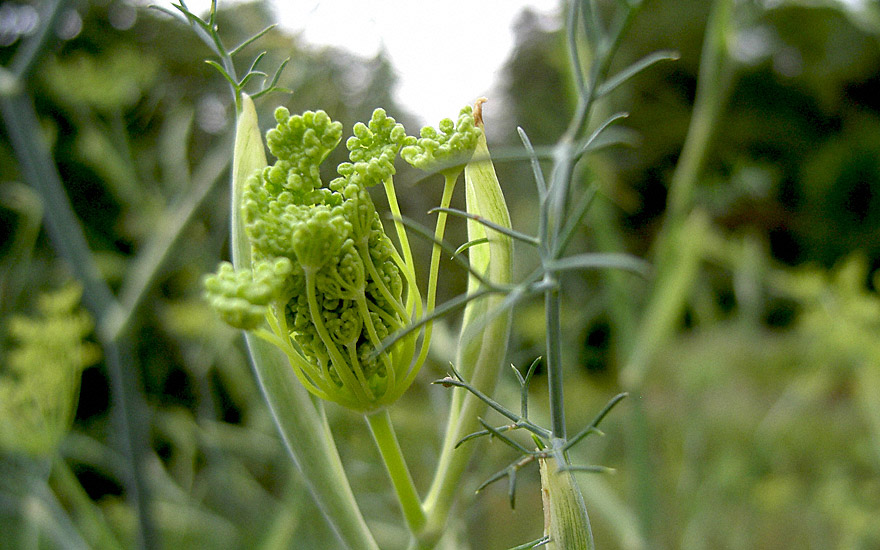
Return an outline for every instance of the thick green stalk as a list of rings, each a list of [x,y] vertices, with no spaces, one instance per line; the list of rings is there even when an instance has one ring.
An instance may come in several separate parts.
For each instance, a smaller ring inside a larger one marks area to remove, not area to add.
[[[387,408],[376,412],[365,415],[367,421],[397,495],[407,525],[412,533],[418,533],[425,524],[426,518],[420,500],[394,431]]]
[[[231,207],[231,227],[232,255],[233,263],[236,268],[248,267],[251,263],[251,249],[244,227],[241,208],[242,196],[247,179],[257,170],[261,169],[268,164],[254,104],[248,95],[243,93],[242,102],[242,107],[238,114],[234,148],[232,172]]]
[[[342,542],[351,550],[379,550],[358,507],[346,476],[322,407],[314,402],[308,392],[298,381],[291,366],[278,348],[253,334],[245,333],[252,363],[257,380],[288,451],[301,472],[318,505]],[[237,124],[236,142],[233,160],[232,196],[233,200],[231,233],[233,262],[236,268],[248,267],[251,262],[250,248],[241,219],[240,208],[243,187],[248,177],[256,170],[266,166],[266,158],[253,101],[243,93],[242,107]]]
[[[469,392],[459,391],[453,395],[445,438],[435,476],[425,502],[427,522],[422,532],[417,534],[421,548],[432,548],[442,533],[458,488],[458,483],[473,453],[474,445],[455,446],[461,438],[479,428],[478,417],[485,408],[485,404]],[[502,312],[477,332],[471,329],[484,322],[482,316],[494,314],[503,297],[492,295],[485,298],[471,302],[465,310],[456,368],[472,387],[491,395],[506,355],[510,326],[510,312]],[[477,160],[469,163],[465,169],[466,203],[468,211],[507,228],[511,226],[508,210],[491,160]],[[470,263],[475,270],[485,273],[489,281],[502,285],[511,282],[513,245],[510,237],[491,230],[472,220],[468,220],[468,240],[487,238],[489,242],[469,248]],[[489,153],[484,134],[480,136],[473,159],[489,159]],[[480,287],[479,282],[471,276],[468,287],[468,292],[476,292]]]
[[[544,534],[551,539],[546,548],[552,550],[593,550],[595,547],[589,520],[581,492],[570,470],[559,470],[555,459],[548,458],[539,460],[545,524]]]
[[[287,449],[301,473],[319,507],[342,542],[351,550],[379,550],[359,510],[345,473],[322,408],[314,402],[306,389],[296,380],[291,367],[278,348],[250,333],[245,333],[253,367],[260,387]]]

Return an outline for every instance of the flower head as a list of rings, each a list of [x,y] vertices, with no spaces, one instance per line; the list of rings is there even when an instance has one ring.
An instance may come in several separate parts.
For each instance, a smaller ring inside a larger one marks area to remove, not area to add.
[[[227,323],[240,328],[255,329],[286,352],[300,381],[315,395],[357,410],[370,411],[395,401],[413,380],[417,332],[381,353],[375,353],[385,337],[411,322],[412,306],[404,297],[408,291],[401,258],[386,234],[366,187],[388,180],[395,172],[393,163],[401,147],[415,142],[386,112],[377,108],[368,124],[359,123],[347,143],[350,161],[338,166],[339,177],[325,185],[320,178],[320,165],[341,139],[341,126],[322,111],[293,116],[283,107],[275,111],[277,126],[266,135],[269,148],[278,161],[256,172],[246,184],[241,201],[242,216],[254,263],[249,269],[236,270],[229,264],[222,264],[217,273],[205,279],[207,299]],[[267,321],[272,333],[260,328]]]

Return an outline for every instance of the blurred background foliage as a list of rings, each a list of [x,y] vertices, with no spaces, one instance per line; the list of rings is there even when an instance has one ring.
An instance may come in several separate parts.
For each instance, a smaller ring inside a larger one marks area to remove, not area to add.
[[[114,383],[88,315],[76,305],[80,292],[40,224],[46,205],[21,172],[7,125],[0,126],[0,497],[0,548],[134,547],[146,520],[157,535],[141,544],[171,548],[334,548],[336,543],[289,460],[251,375],[240,335],[220,323],[201,300],[200,278],[227,255],[228,175],[234,107],[225,82],[202,61],[210,54],[187,27],[161,14],[117,0],[71,3],[27,85],[66,191],[103,277],[119,297],[137,304],[131,325],[132,359],[123,366],[135,373],[148,439],[137,459],[146,479],[148,521],[133,503],[124,429],[112,416]],[[607,436],[578,447],[576,461],[613,466],[617,475],[582,478],[599,548],[817,548],[868,549],[880,547],[880,105],[880,9],[856,15],[833,3],[780,2],[750,3],[731,43],[736,73],[725,87],[726,101],[697,190],[696,203],[709,214],[702,260],[674,335],[662,343],[636,396],[647,416],[638,434],[621,405],[603,424]],[[677,49],[682,59],[643,72],[601,106],[604,114],[628,110],[625,136],[635,144],[589,160],[580,176],[599,187],[599,197],[574,249],[595,250],[614,245],[647,257],[664,218],[668,185],[688,129],[709,2],[654,0],[647,3],[621,48],[620,67],[658,49]],[[421,122],[394,103],[394,69],[383,56],[365,60],[339,50],[309,48],[277,29],[260,40],[270,66],[292,57],[280,84],[295,91],[258,102],[263,122],[279,102],[294,112],[322,108],[348,128],[382,105],[414,134]],[[490,107],[489,143],[501,154],[519,149],[514,128],[521,125],[536,145],[552,145],[567,125],[574,100],[562,35],[545,17],[526,11],[517,24],[517,42]],[[617,347],[627,335],[608,313],[615,299],[599,274],[567,278],[565,323],[568,412],[573,426],[583,425],[620,386]],[[537,471],[522,475],[516,511],[510,511],[504,489],[493,486],[472,499],[472,487],[513,458],[502,445],[485,444],[451,530],[460,533],[458,548],[507,548],[537,537],[542,525]],[[400,545],[405,533],[382,467],[361,419],[330,406],[331,421],[355,491],[381,547]],[[438,449],[446,393],[426,383],[444,371],[450,347],[440,329],[433,364],[392,412],[419,488],[426,488]],[[516,228],[534,229],[535,195],[527,162],[497,163]],[[7,68],[36,24],[37,5],[6,1],[0,7],[0,64]],[[518,309],[510,361],[522,368],[542,352],[543,320],[539,303]],[[221,5],[220,26],[230,45],[274,22],[266,4]],[[417,176],[401,167],[401,207],[418,219],[439,199],[439,186],[415,188]],[[634,437],[649,447],[649,484],[630,469]],[[448,264],[445,296],[462,291],[466,275]],[[515,377],[504,376],[498,399],[516,403]],[[541,384],[536,383],[531,411],[546,410]],[[523,252],[519,268],[524,274],[535,260]],[[326,166],[343,160],[342,147]],[[463,240],[462,227],[448,240]]]

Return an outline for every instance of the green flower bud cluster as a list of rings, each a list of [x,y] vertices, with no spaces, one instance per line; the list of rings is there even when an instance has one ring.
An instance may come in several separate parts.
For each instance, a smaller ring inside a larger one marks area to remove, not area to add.
[[[267,319],[270,331],[258,332],[286,352],[300,381],[315,395],[361,411],[373,410],[394,401],[411,382],[417,366],[414,362],[417,332],[382,353],[374,353],[386,336],[410,323],[417,302],[421,308],[421,297],[407,273],[411,271],[387,236],[366,188],[386,181],[395,174],[394,161],[401,147],[415,142],[396,121],[377,108],[368,124],[359,123],[347,143],[350,161],[338,166],[339,177],[325,185],[320,178],[320,164],[340,141],[342,127],[321,110],[291,117],[284,107],[275,111],[276,127],[267,133],[267,144],[278,161],[252,175],[242,192],[241,209],[246,233],[250,241],[253,263],[250,269],[235,270],[230,264],[222,264],[217,273],[205,279],[206,297],[226,322],[235,327],[255,330]]]
[[[252,270],[235,271],[231,263],[222,262],[217,273],[206,278],[205,285],[210,304],[226,323],[234,327],[249,330],[257,327],[264,322],[268,305],[279,294],[278,290],[284,286],[286,280],[293,271],[293,265],[289,259],[282,257],[273,261],[260,261],[255,263]]]
[[[470,160],[482,132],[480,128],[476,125],[472,106],[462,108],[456,121],[448,118],[442,120],[439,124],[439,130],[429,126],[423,127],[420,133],[421,137],[413,144],[404,147],[401,151],[401,158],[416,168],[424,171],[435,172],[441,172],[451,170],[459,173],[464,164]]]
[[[357,123],[353,129],[354,135],[347,140],[346,146],[349,151],[351,163],[343,163],[337,168],[340,175],[357,185],[367,187],[380,183],[395,174],[394,161],[401,147],[413,145],[416,140],[406,135],[404,127],[386,114],[385,110],[380,108],[375,110],[368,125]]]

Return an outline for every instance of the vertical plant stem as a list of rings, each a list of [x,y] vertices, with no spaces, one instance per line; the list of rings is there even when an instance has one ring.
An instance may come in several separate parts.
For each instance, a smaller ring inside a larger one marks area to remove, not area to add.
[[[427,299],[425,315],[432,314],[436,304],[436,294],[438,282],[439,266],[442,250],[440,243],[444,239],[447,216],[447,212],[439,210],[434,235],[434,242],[430,263],[429,277],[427,289]],[[452,196],[460,171],[453,174],[444,174],[444,188],[441,200],[440,207],[445,208],[450,205]],[[422,346],[418,357],[414,363],[416,365],[423,365],[430,348],[430,342],[433,329],[433,322],[426,323]]]
[[[563,373],[561,357],[561,328],[560,323],[561,307],[558,287],[553,283],[545,293],[546,341],[546,364],[548,376],[548,386],[552,436],[554,440],[566,440],[566,429],[564,407],[563,380]]]
[[[122,434],[123,455],[126,459],[128,479],[125,487],[131,494],[128,498],[132,501],[139,521],[138,541],[141,548],[151,549],[161,547],[160,537],[154,522],[150,494],[144,469],[146,461],[152,450],[148,447],[149,437],[149,429],[147,408],[141,397],[140,388],[129,344],[126,338],[121,337],[114,341],[103,342],[104,353],[111,383],[112,411],[117,428]]]
[[[383,183],[384,190],[385,190],[389,208],[394,218],[394,224],[404,261],[412,276],[412,280],[415,280],[415,272],[414,268],[415,264],[405,227],[402,222],[402,216],[392,180],[389,176]],[[421,303],[415,304],[417,311],[420,311]]]
[[[638,5],[627,2],[607,37],[599,24],[590,0],[579,2],[572,0],[567,19],[569,59],[579,92],[575,114],[553,151],[553,166],[550,184],[541,198],[539,229],[541,260],[545,267],[565,253],[566,240],[562,235],[564,223],[571,214],[569,206],[572,180],[575,172],[577,141],[588,123],[592,109],[599,96],[599,87],[607,76],[613,55],[636,13]],[[564,407],[563,368],[561,348],[561,310],[559,281],[550,275],[551,270],[545,269],[546,364],[548,376],[549,403],[552,427],[551,448],[555,451],[555,467],[542,463],[541,468],[547,533],[551,538],[550,547],[565,550],[593,548],[592,532],[580,488],[569,472],[559,473],[554,468],[564,466],[569,460],[561,450],[567,439]],[[584,77],[576,31],[579,11],[583,11],[584,27],[595,58],[589,70],[589,79]]]
[[[688,214],[693,204],[694,190],[707,156],[709,143],[714,135],[731,85],[733,73],[729,56],[729,41],[734,27],[732,23],[735,0],[715,0],[709,18],[702,50],[695,102],[685,142],[671,181],[667,209],[667,223],[681,223]]]
[[[433,246],[432,251],[427,292],[427,305],[426,314],[432,312],[436,303],[436,294],[438,279],[439,265],[442,248],[439,243],[444,239],[447,216],[447,212],[441,210],[438,213],[434,237],[435,243]],[[458,171],[453,174],[444,174],[444,188],[440,206],[442,208],[446,208],[450,205],[452,196],[460,171]]]
[[[425,524],[426,518],[417,492],[394,431],[387,408],[364,416],[367,421],[391,480],[405,519],[408,527],[412,533],[418,533]]]
[[[556,459],[546,458],[539,461],[545,522],[544,534],[550,538],[547,548],[551,550],[594,550],[595,546],[589,519],[580,489],[571,471],[560,469]]]

